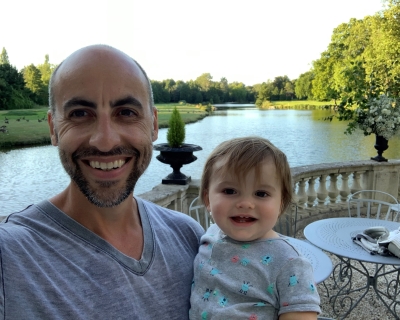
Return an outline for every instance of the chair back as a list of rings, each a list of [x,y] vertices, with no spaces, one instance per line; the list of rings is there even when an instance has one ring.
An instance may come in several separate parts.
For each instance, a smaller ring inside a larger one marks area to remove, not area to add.
[[[189,215],[202,225],[205,230],[207,230],[209,226],[210,226],[212,222],[210,213],[207,210],[203,203],[201,202],[199,197],[197,197],[190,203],[189,210]]]
[[[294,237],[296,236],[295,232],[292,232],[292,227],[290,223],[290,219],[288,215],[283,214],[278,220],[273,229],[276,232],[286,236]]]
[[[362,190],[350,195],[348,203],[349,217],[358,217],[373,218],[385,220],[398,221],[399,216],[400,208],[399,204],[396,198],[390,194],[382,191],[376,190]]]

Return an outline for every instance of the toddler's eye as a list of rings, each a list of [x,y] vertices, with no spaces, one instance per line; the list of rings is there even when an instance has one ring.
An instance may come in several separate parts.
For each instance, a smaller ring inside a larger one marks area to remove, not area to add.
[[[258,197],[266,197],[268,196],[267,192],[263,191],[258,191],[254,194]]]
[[[228,189],[224,189],[223,192],[223,193],[231,195],[236,193],[234,189],[232,189],[226,188]]]

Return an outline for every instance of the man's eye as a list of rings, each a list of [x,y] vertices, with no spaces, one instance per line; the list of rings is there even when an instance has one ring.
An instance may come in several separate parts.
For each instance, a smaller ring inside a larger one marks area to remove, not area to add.
[[[70,113],[70,117],[83,117],[88,115],[88,113],[86,111],[82,110],[75,110]]]
[[[231,194],[235,194],[236,193],[234,189],[225,189],[224,188],[223,193],[231,195]]]
[[[135,116],[136,114],[133,110],[129,109],[123,109],[118,113],[122,116]]]
[[[268,193],[264,191],[258,191],[254,194],[258,197],[267,197],[268,195]]]

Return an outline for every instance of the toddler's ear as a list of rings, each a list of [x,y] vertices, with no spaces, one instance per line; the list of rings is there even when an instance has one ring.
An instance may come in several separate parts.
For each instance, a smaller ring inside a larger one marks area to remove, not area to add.
[[[202,199],[203,197],[203,201],[206,208],[209,213],[210,211],[210,205],[208,192],[207,189],[204,193]]]

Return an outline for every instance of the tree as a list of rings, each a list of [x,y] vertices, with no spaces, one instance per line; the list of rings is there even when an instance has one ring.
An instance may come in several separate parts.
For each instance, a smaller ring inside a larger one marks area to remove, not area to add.
[[[0,65],[5,64],[10,64],[8,55],[6,49],[3,47],[2,51],[0,55]]]
[[[41,78],[41,74],[39,70],[35,65],[31,64],[30,65],[24,68],[23,71],[24,78],[26,87],[30,89],[33,93],[37,93],[42,88],[43,84]]]
[[[244,84],[240,82],[234,82],[230,84],[229,83],[230,95],[231,97],[233,102],[246,102],[247,92]]]
[[[43,64],[39,64],[37,67],[41,74],[41,79],[44,86],[48,87],[51,75],[55,67],[55,66],[49,63],[49,56],[47,53],[45,56],[45,60]]]
[[[29,97],[29,90],[25,89],[24,79],[22,73],[18,71],[15,67],[9,64],[0,64],[0,109],[4,109],[29,108],[34,105],[33,101]]]
[[[181,101],[185,101],[190,103],[191,101],[191,90],[188,84],[184,82],[180,85],[180,96],[179,100]]]
[[[300,99],[308,99],[312,98],[312,79],[313,81],[315,75],[313,71],[309,71],[300,75],[295,84],[295,93],[297,98]]]
[[[151,82],[153,93],[153,98],[155,103],[167,103],[171,102],[170,96],[170,92],[165,87],[164,81],[160,82],[161,81],[157,81],[151,80]]]
[[[271,101],[273,93],[274,88],[273,84],[269,79],[268,82],[263,82],[258,92],[258,94],[256,100],[256,105],[260,107],[261,105],[262,107],[263,102],[267,101]]]
[[[203,73],[202,75],[196,78],[195,82],[203,92],[207,92],[211,86],[212,78],[211,74],[209,73]]]
[[[321,54],[321,58],[313,62],[314,79],[312,81],[312,85],[311,92],[313,97],[318,100],[323,101],[328,101],[339,98],[339,91],[335,89],[334,79],[333,75],[334,71],[334,63],[333,59],[330,59],[329,55],[326,51]]]
[[[220,100],[223,102],[228,102],[229,100],[229,85],[228,80],[224,77],[220,78],[219,87],[221,91],[222,95]]]
[[[294,96],[294,86],[292,82],[289,81],[285,83],[285,86],[283,90],[284,90],[284,94],[286,98],[286,100],[292,100]]]

